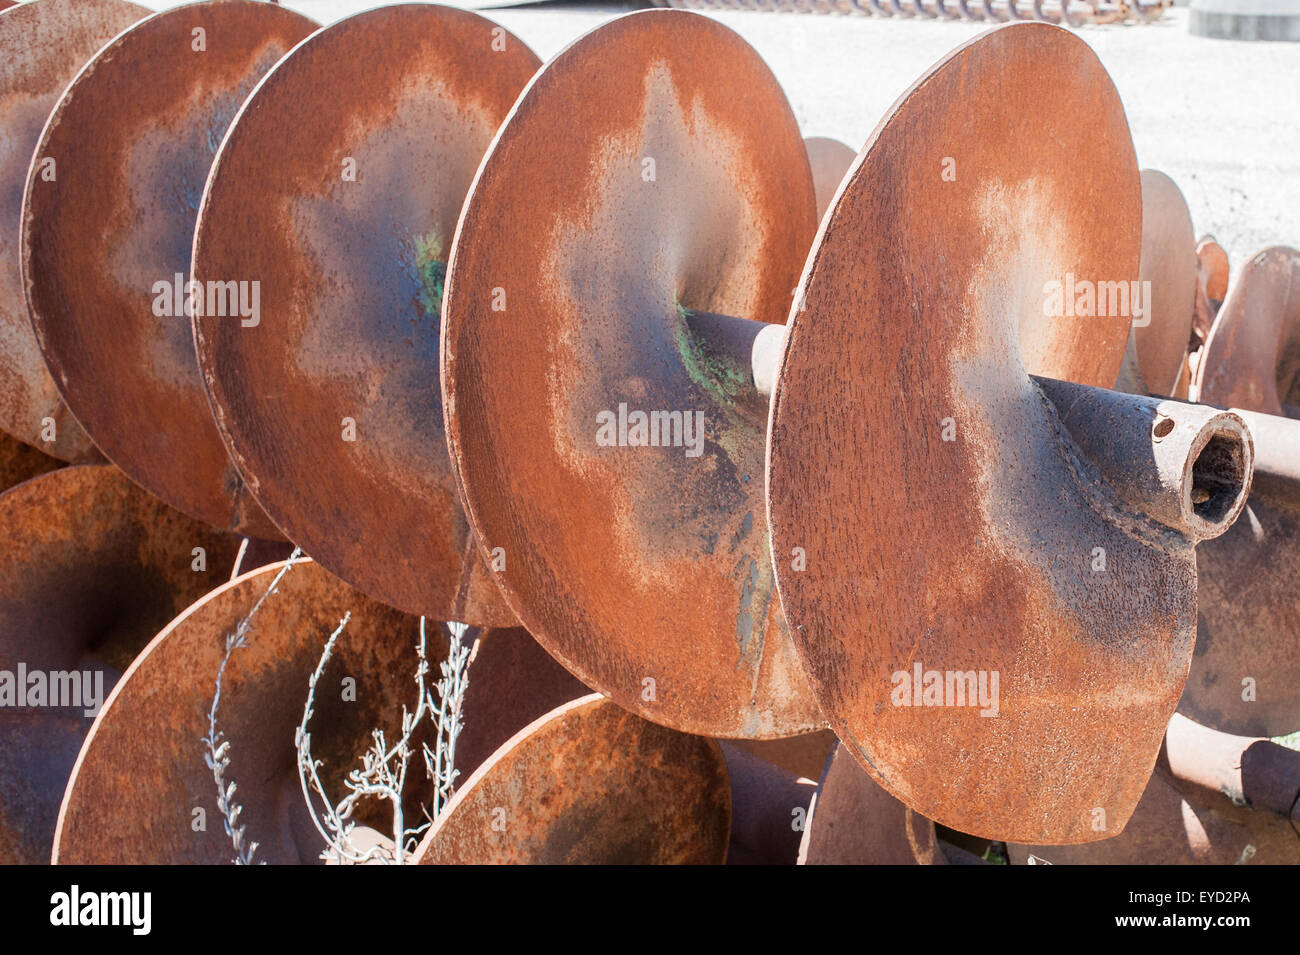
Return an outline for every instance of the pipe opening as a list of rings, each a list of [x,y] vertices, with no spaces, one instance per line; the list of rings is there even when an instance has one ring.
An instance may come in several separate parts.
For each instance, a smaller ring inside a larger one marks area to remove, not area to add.
[[[1244,435],[1238,430],[1220,430],[1215,432],[1200,451],[1192,465],[1190,494],[1193,513],[1210,525],[1219,525],[1236,512],[1238,503],[1244,492],[1247,479],[1248,459]]]

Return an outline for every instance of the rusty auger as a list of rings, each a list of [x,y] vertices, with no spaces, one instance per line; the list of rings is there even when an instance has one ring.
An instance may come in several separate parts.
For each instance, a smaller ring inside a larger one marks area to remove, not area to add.
[[[1031,851],[1036,857],[1061,862],[1280,862],[1300,860],[1300,841],[1280,820],[1292,815],[1300,785],[1300,758],[1264,738],[1290,733],[1300,726],[1300,662],[1293,637],[1300,629],[1300,606],[1293,583],[1300,568],[1300,423],[1281,416],[1291,405],[1295,315],[1288,312],[1294,254],[1278,247],[1253,258],[1227,295],[1227,258],[1213,240],[1195,240],[1189,211],[1178,187],[1163,174],[1144,170],[1142,278],[1151,282],[1145,325],[1134,328],[1119,387],[1136,392],[1177,393],[1190,389],[1194,396],[1217,405],[1242,405],[1233,411],[1248,423],[1254,439],[1255,467],[1250,494],[1240,518],[1226,533],[1200,547],[1197,556],[1197,644],[1186,686],[1165,737],[1165,755],[1127,829],[1114,840],[1068,852]],[[1028,856],[1013,848],[1013,861]],[[1218,794],[1233,794],[1226,804]]]
[[[0,362],[0,430],[64,461],[90,464],[104,460],[84,431],[68,411],[48,370],[29,320],[22,279],[19,230],[24,181],[44,124],[67,86],[95,53],[118,33],[151,13],[147,8],[118,0],[44,0],[7,10],[0,21],[0,181],[5,185],[0,191],[0,334],[5,344],[4,362]],[[57,166],[41,163],[36,174],[41,177],[57,176]]]
[[[718,864],[725,860],[731,823],[731,802],[726,764],[716,741],[669,730],[639,718],[596,694],[567,703],[521,729],[469,777],[417,849],[418,864]]]
[[[1300,254],[1274,248],[1251,260],[1230,290],[1214,243],[1195,244],[1186,202],[1167,176],[1138,169],[1120,97],[1095,54],[1064,26],[1158,18],[1166,5],[1090,0],[734,0],[735,8],[1006,22],[943,58],[895,103],[861,151],[801,135],[783,91],[755,51],[715,19],[663,8],[619,18],[582,37],[544,66],[517,38],[472,12],[417,3],[372,9],[324,28],[274,4],[210,0],[155,14],[120,0],[0,3],[0,273],[0,526],[15,544],[0,553],[0,694],[13,692],[12,672],[103,674],[87,714],[27,697],[0,710],[0,862],[224,862],[231,853],[205,752],[218,673],[243,817],[266,862],[318,862],[328,847],[300,773],[304,692],[322,672],[356,681],[353,699],[329,693],[312,702],[324,790],[336,791],[377,728],[399,732],[425,616],[474,626],[456,794],[412,846],[417,862],[969,862],[980,839],[1011,840],[1013,860],[1293,861],[1300,853],[1300,756],[1267,739],[1300,727],[1295,575],[1300,572]],[[1120,287],[1149,283],[1145,325],[1117,304]],[[415,820],[437,783],[425,779],[396,801]],[[388,822],[381,802],[355,816],[378,845]],[[241,534],[294,540],[312,557],[289,570],[284,539],[241,544]],[[225,639],[258,608],[252,639],[233,656]],[[327,668],[321,641],[349,620]],[[432,659],[454,645],[436,630]]]
[[[1168,0],[1145,3],[1140,0],[1119,0],[1113,3],[1102,0],[654,0],[655,6],[699,10],[722,9],[932,19],[958,19],[994,23],[1037,21],[1073,27],[1124,22],[1148,23],[1160,19],[1172,2]]]
[[[291,569],[257,613],[250,641],[232,657],[222,693],[222,725],[233,743],[231,768],[251,838],[260,844],[257,859],[273,863],[319,863],[325,844],[309,818],[296,770],[295,729],[301,719],[304,693],[321,653],[322,637],[350,613],[348,629],[326,671],[327,680],[348,676],[357,681],[355,701],[343,701],[337,693],[319,695],[311,727],[329,791],[341,794],[343,778],[369,744],[372,728],[397,738],[404,705],[410,705],[417,619],[369,599],[309,561]],[[249,612],[283,566],[274,563],[220,587],[181,613],[140,656],[91,730],[61,805],[54,861],[90,864],[224,863],[232,848],[220,825],[211,773],[196,742],[206,734],[212,687],[192,674],[215,675],[224,651],[224,639]],[[590,692],[541,650],[524,630],[488,629],[475,635],[473,674],[464,702],[465,730],[457,744],[457,766],[466,776],[531,720]],[[423,772],[412,773],[407,816],[417,821],[430,793]],[[383,803],[364,805],[357,822],[383,832],[387,828]],[[447,636],[431,631],[430,659],[445,657]],[[197,835],[189,822],[196,808],[205,809],[210,825]]]
[[[1212,406],[1231,407],[1249,423],[1255,438],[1256,466],[1254,483],[1240,522],[1199,552],[1199,644],[1180,710],[1220,731],[1265,735],[1284,735],[1300,727],[1300,657],[1294,652],[1293,635],[1300,631],[1300,603],[1293,583],[1300,566],[1300,450],[1300,314],[1300,253],[1284,247],[1269,248],[1250,259],[1228,289],[1226,256],[1212,240],[1194,244],[1186,207],[1173,183],[1148,180],[1144,172],[1144,207],[1160,221],[1178,220],[1186,225],[1166,233],[1167,242],[1152,247],[1153,274],[1167,277],[1151,290],[1158,307],[1145,334],[1171,345],[1180,336],[1206,340],[1192,360],[1191,397]],[[1151,373],[1157,351],[1140,356],[1143,375],[1156,392],[1155,380],[1169,386],[1168,362],[1160,359],[1164,373]],[[1162,202],[1147,202],[1148,184],[1166,196]],[[1201,324],[1207,316],[1214,319],[1206,335]]]
[[[144,492],[112,466],[67,467],[39,476],[0,495],[0,524],[10,545],[0,550],[0,668],[25,697],[6,700],[0,714],[0,864],[37,864],[49,861],[60,799],[94,714],[137,655],[167,622],[221,581],[236,557],[240,539],[188,518]],[[74,679],[77,694],[58,695]],[[147,778],[152,786],[161,776]]]
[[[187,278],[198,203],[213,158],[230,121],[264,72],[318,26],[306,17],[267,3],[209,1],[150,15],[115,37],[84,66],[61,96],[36,144],[22,206],[21,261],[31,327],[61,398],[101,451],[132,479],[170,505],[213,526],[265,538],[280,536],[239,479],[213,423],[195,358],[187,310],[192,304]],[[235,307],[253,305],[251,287],[245,286]]]
[[[281,531],[326,568],[373,597],[412,613],[478,625],[507,626],[516,623],[491,580],[492,554],[481,560],[461,509],[443,429],[438,372],[439,324],[447,257],[464,197],[491,138],[540,62],[524,44],[490,21],[470,12],[429,4],[387,6],[348,17],[316,33],[270,71],[227,134],[205,189],[193,243],[193,275],[203,285],[237,279],[259,279],[264,320],[254,326],[222,315],[195,315],[193,325],[202,377],[220,436],[247,486]]]
[[[1249,431],[1235,414],[1110,392],[1129,336],[1128,314],[1073,317],[1046,309],[1054,283],[1137,276],[1140,256],[1140,184],[1123,109],[1097,57],[1070,32],[1039,23],[988,33],[940,62],[897,103],[844,182],[811,255],[812,189],[794,119],[774,80],[750,48],[723,26],[679,11],[646,11],[615,21],[573,44],[534,78],[496,138],[464,208],[449,267],[441,352],[447,430],[468,512],[485,550],[501,546],[512,561],[498,578],[510,607],[549,650],[585,682],[652,721],[714,736],[774,737],[804,731],[823,714],[846,747],[885,788],[918,813],[973,835],[1070,843],[1103,838],[1122,826],[1142,792],[1186,677],[1195,635],[1195,542],[1223,533],[1239,512],[1252,473]],[[935,668],[1001,680],[1002,707],[924,707],[919,679]],[[946,109],[993,75],[1025,92],[981,107],[977,119]],[[1066,159],[1086,143],[1109,146],[1081,178]],[[683,421],[678,437],[643,430],[650,414]],[[954,151],[981,176],[943,178]],[[916,699],[897,688],[919,666]],[[941,278],[919,263],[946,262]]]

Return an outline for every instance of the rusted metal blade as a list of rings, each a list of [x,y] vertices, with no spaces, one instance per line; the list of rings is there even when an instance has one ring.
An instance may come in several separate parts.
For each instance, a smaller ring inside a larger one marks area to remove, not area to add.
[[[64,463],[4,433],[0,433],[0,492],[5,491],[29,479],[58,468]]]
[[[834,734],[829,729],[791,737],[769,740],[752,740],[736,739],[728,741],[733,747],[765,761],[798,776],[814,779],[819,778],[828,756],[835,742]]]
[[[1230,268],[1226,252],[1213,237],[1206,235],[1198,241],[1196,252],[1198,264],[1197,273],[1197,290],[1193,321],[1193,331],[1189,344],[1190,353],[1188,363],[1191,379],[1188,386],[1196,382],[1195,366],[1227,292]]]
[[[1142,299],[1142,317],[1135,317],[1132,330],[1139,370],[1147,392],[1162,395],[1173,394],[1182,371],[1191,333],[1196,300],[1198,264],[1195,235],[1187,204],[1177,185],[1166,174],[1153,170],[1141,170],[1142,207],[1142,244],[1139,277],[1142,284],[1138,291]]]
[[[878,785],[861,767],[843,744],[837,744],[828,758],[809,811],[798,854],[798,863],[802,865],[923,865],[946,864],[947,860],[939,844],[933,822],[913,812]]]
[[[352,616],[321,679],[312,725],[313,753],[324,762],[322,778],[336,788],[365,747],[372,728],[399,735],[402,706],[414,693],[415,642],[419,620],[369,600],[309,561],[292,567],[253,618],[246,646],[233,652],[223,683],[218,726],[231,744],[228,780],[235,782],[250,840],[259,842],[258,859],[271,863],[312,863],[323,845],[306,812],[297,773],[294,740],[312,674],[326,638],[348,611]],[[272,564],[215,589],[166,626],[131,668],[89,733],[60,810],[54,862],[76,864],[225,863],[233,852],[216,803],[214,778],[204,759],[209,712],[226,639],[265,593],[283,564]],[[435,630],[426,649],[431,660],[446,657],[447,639]],[[344,676],[356,679],[355,700],[344,700],[339,687]],[[206,815],[206,831],[193,831],[192,820],[200,807]]]
[[[1205,299],[1211,309],[1219,297],[1224,300],[1198,358],[1192,392],[1198,400],[1213,404],[1231,404],[1257,413],[1246,415],[1257,435],[1258,476],[1243,518],[1225,535],[1202,549],[1198,555],[1199,591],[1198,644],[1180,710],[1213,728],[1235,733],[1270,735],[1293,732],[1300,723],[1300,658],[1295,651],[1295,634],[1300,631],[1300,597],[1294,584],[1300,571],[1300,421],[1295,421],[1300,388],[1300,251],[1282,247],[1270,248],[1249,259],[1227,292],[1227,260],[1215,242],[1205,238],[1198,249]]]
[[[1116,832],[1139,799],[1186,677],[1195,633],[1195,569],[1190,540],[1153,523],[1139,498],[1110,493],[1159,452],[1153,440],[1201,411],[1032,379],[1025,371],[1088,384],[1113,383],[1128,336],[1128,315],[1043,317],[1053,292],[1073,281],[1130,283],[1139,273],[1141,199],[1137,166],[1119,96],[1092,50],[1067,30],[1040,24],[1018,24],[989,32],[945,58],[909,90],[877,129],[829,217],[804,279],[773,401],[767,484],[779,592],[812,683],[833,729],[879,783],[921,815],[974,836],[1067,843],[1100,838],[1089,826],[1101,807]],[[1249,440],[1238,418],[1210,416],[1178,468],[1198,468],[1200,443],[1224,428],[1228,486],[1218,533],[1240,508],[1249,482]],[[1195,507],[1184,486],[1168,499],[1184,515]],[[1130,453],[1116,457],[1127,420],[1133,425]],[[945,155],[956,160],[955,181],[940,178]],[[785,559],[799,548],[808,554],[803,571]],[[953,102],[978,103],[977,110],[953,111]]]
[[[1256,476],[1242,517],[1223,535],[1198,547],[1198,624],[1195,654],[1178,710],[1204,724],[1225,732],[1265,736],[1288,734],[1300,727],[1300,657],[1296,642],[1300,626],[1300,496],[1300,421],[1271,415],[1239,412],[1249,422],[1256,441]]]
[[[62,460],[85,463],[103,459],[81,427],[68,411],[48,371],[29,320],[22,281],[19,232],[23,194],[34,150],[48,117],[67,85],[96,51],[129,25],[151,14],[147,8],[118,0],[44,0],[7,11],[0,23],[0,354],[0,429]],[[38,169],[38,175],[56,175],[57,168]]]
[[[410,612],[477,624],[508,625],[514,622],[478,552],[460,505],[446,446],[438,374],[439,319],[447,256],[464,197],[491,138],[540,62],[526,46],[487,19],[463,10],[421,4],[384,7],[347,18],[316,34],[272,70],[232,127],[213,168],[196,231],[194,273],[198,282],[259,281],[263,319],[256,327],[222,316],[196,316],[194,326],[199,358],[219,429],[250,489],[277,525],[319,563],[377,599]]]
[[[837,140],[823,137],[810,137],[804,139],[813,177],[818,221],[822,219],[835,193],[856,157],[856,152],[849,146]]]
[[[720,864],[725,860],[731,817],[726,763],[716,742],[659,727],[594,694],[562,706],[521,730],[465,781],[416,852],[420,864]]]
[[[0,678],[0,784],[0,863],[47,863],[58,809],[78,748],[92,721],[83,688],[101,702],[145,643],[182,608],[225,579],[240,544],[237,538],[179,514],[139,488],[110,466],[78,466],[52,471],[0,495],[0,523],[10,544],[0,552],[0,671],[8,676]],[[44,704],[73,700],[72,696],[52,698],[55,673],[61,692],[77,693],[75,707],[55,707]],[[27,673],[27,707],[18,704],[19,673]],[[38,683],[46,687],[43,703],[35,706]],[[90,675],[72,682],[66,674]]]
[[[56,161],[57,177],[49,182],[36,173],[29,179],[23,210],[23,270],[32,321],[44,355],[66,404],[105,454],[138,483],[173,506],[214,526],[272,539],[280,534],[242,485],[213,424],[197,364],[186,307],[189,261],[200,196],[213,157],[234,114],[263,73],[317,25],[280,6],[243,0],[188,4],[148,18],[111,41],[69,86],[37,145],[34,173],[45,158]],[[244,285],[238,306],[254,304],[254,287]]]
[[[1300,865],[1300,837],[1288,821],[1273,814],[1250,812],[1235,816],[1224,812],[1220,801],[1208,802],[1205,796],[1181,792],[1163,769],[1157,769],[1123,833],[1100,842],[1067,846],[1030,846],[1008,843],[1008,854],[1013,865],[1028,863],[1031,856],[1036,863],[1124,865],[1154,864],[1173,865],[1208,864],[1216,865],[1253,864]]]
[[[1292,409],[1300,405],[1300,250],[1278,246],[1259,252],[1243,266],[1224,299],[1199,360],[1194,398],[1199,401],[1220,406],[1233,406],[1274,415],[1297,415]]]
[[[247,645],[233,653],[224,681],[218,723],[232,747],[228,778],[236,783],[250,840],[260,843],[256,858],[272,863],[318,863],[324,844],[306,812],[296,767],[295,732],[324,640],[347,612],[352,615],[319,684],[311,727],[314,755],[323,760],[325,786],[341,797],[343,776],[357,765],[376,728],[397,739],[404,705],[412,709],[418,619],[369,599],[310,561],[292,567],[252,620]],[[263,594],[284,564],[274,564],[229,583],[192,606],[164,630],[137,661],[91,730],[64,800],[56,845],[57,863],[228,863],[233,850],[220,825],[213,779],[200,741],[206,734],[215,678],[229,635]],[[463,712],[465,725],[456,747],[456,765],[465,776],[524,724],[587,691],[519,629],[485,630],[477,638]],[[418,757],[407,778],[407,818],[418,820],[432,793]],[[362,802],[357,819],[382,831],[391,828],[387,804]],[[433,665],[447,654],[447,638],[434,629],[425,652]],[[355,679],[356,698],[344,701],[337,688],[343,676]],[[194,808],[205,808],[208,832],[192,832]]]
[[[766,405],[740,383],[717,377],[683,310],[718,312],[777,324],[783,320],[816,224],[814,189],[804,146],[785,96],[760,57],[733,32],[709,19],[681,11],[651,10],[619,18],[576,41],[535,76],[489,152],[463,213],[449,267],[442,345],[444,406],[453,459],[480,547],[505,558],[497,578],[511,607],[548,650],[588,684],[639,715],[668,727],[720,737],[779,737],[816,729],[822,722],[793,653],[772,583],[763,501],[762,461]],[[656,447],[645,433],[627,434],[630,412],[653,414],[667,429]]]
[[[805,828],[809,806],[817,787],[817,773],[810,777],[783,768],[752,752],[726,742],[719,742],[727,764],[731,798],[732,825],[727,855],[727,865],[792,865],[796,863],[802,833]],[[756,746],[765,747],[785,740],[757,742]]]

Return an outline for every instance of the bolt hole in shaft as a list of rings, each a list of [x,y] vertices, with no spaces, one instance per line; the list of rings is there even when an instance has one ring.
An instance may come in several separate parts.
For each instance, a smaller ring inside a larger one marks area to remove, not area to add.
[[[1032,375],[1032,380],[1055,407],[1060,420],[1075,443],[1121,500],[1132,508],[1194,542],[1214,538],[1225,532],[1243,507],[1250,487],[1254,456],[1253,438],[1241,415],[1207,406],[1090,387]]]

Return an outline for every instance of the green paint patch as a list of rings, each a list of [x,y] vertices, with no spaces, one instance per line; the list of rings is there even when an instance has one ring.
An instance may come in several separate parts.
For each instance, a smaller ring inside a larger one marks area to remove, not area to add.
[[[708,397],[723,414],[726,423],[721,428],[713,429],[712,440],[716,441],[728,458],[733,461],[739,460],[740,452],[731,436],[733,429],[741,423],[740,400],[750,388],[750,368],[739,366],[722,356],[709,352],[691,332],[689,321],[695,313],[677,301],[675,306],[679,319],[673,334],[675,346],[687,376]]]
[[[416,239],[416,264],[421,287],[419,296],[421,305],[428,316],[437,318],[440,314],[444,294],[447,266],[444,256],[444,248],[439,233],[435,230]]]
[[[1297,731],[1284,736],[1273,737],[1272,741],[1285,747],[1300,751],[1300,731]]]
[[[989,845],[982,857],[987,862],[997,865],[1009,865],[1009,857],[1006,844],[1004,842],[992,841]]]
[[[674,341],[686,371],[691,380],[706,393],[723,403],[729,403],[747,387],[749,371],[722,357],[708,353],[690,332],[688,322],[694,313],[679,302],[675,304],[680,320],[674,334]]]

